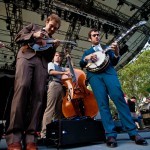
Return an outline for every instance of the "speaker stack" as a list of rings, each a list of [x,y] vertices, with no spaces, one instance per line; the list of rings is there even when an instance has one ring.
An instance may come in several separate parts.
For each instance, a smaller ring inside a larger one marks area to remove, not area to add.
[[[55,121],[47,125],[47,129],[46,136],[47,141],[50,141],[55,143],[56,145],[61,146],[73,144],[79,143],[96,142],[104,141],[106,140],[105,133],[102,123],[100,120],[94,120],[90,118],[86,117],[82,117],[80,118],[68,119],[64,119],[57,121]]]

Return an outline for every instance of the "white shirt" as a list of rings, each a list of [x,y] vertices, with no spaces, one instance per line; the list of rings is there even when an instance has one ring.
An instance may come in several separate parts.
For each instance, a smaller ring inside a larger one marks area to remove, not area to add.
[[[60,65],[56,62],[51,62],[49,63],[48,64],[48,74],[50,70],[56,70],[55,67],[54,63],[55,64],[58,66]],[[62,72],[66,71],[66,68],[62,67],[61,66]]]
[[[102,51],[103,50],[100,44],[99,44],[95,46],[93,46],[94,51]]]

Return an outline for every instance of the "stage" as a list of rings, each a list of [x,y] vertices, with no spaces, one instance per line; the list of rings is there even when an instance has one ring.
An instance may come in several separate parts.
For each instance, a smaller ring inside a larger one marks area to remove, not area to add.
[[[145,138],[147,140],[148,144],[149,145],[145,146],[136,145],[133,141],[129,140],[128,134],[124,132],[122,133],[118,133],[117,141],[118,143],[118,147],[114,148],[117,150],[149,150],[150,148],[150,129],[145,129],[140,131],[139,130],[139,134]],[[108,148],[104,142],[94,142],[90,143],[86,143],[71,145],[63,147],[57,148],[57,147],[53,145],[45,146],[38,146],[39,150],[49,150],[47,149],[55,150],[59,149],[60,150],[65,150],[63,149],[70,150],[108,150],[108,149],[110,150],[111,148]],[[6,142],[4,137],[3,137],[0,142],[0,150],[6,150],[7,148]]]

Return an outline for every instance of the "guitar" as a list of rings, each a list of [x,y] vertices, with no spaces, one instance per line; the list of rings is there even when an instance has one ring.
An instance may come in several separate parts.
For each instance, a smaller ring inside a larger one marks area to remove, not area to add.
[[[36,38],[35,43],[30,43],[28,44],[30,48],[31,48],[36,51],[40,51],[38,52],[43,51],[44,51],[50,48],[51,47],[53,47],[54,39],[49,38],[46,38],[42,39],[37,39]],[[77,44],[73,41],[59,40],[61,44],[65,43],[70,44],[76,46]]]

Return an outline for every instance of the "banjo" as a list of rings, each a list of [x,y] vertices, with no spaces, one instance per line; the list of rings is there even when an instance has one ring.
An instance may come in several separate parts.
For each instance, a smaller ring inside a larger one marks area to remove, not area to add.
[[[111,49],[109,45],[109,47],[101,51],[97,51],[93,53],[96,54],[97,58],[97,60],[93,62],[94,61],[89,60],[86,66],[86,69],[91,72],[100,72],[104,70],[109,64],[110,61],[109,56],[109,55],[105,53]],[[140,21],[140,22],[131,27],[131,28],[124,33],[117,39],[114,41],[119,42],[121,40],[135,28],[145,24],[147,22],[145,21]]]

